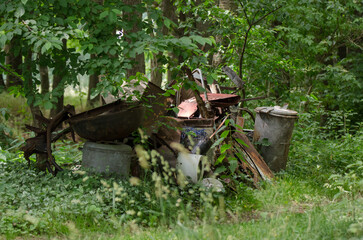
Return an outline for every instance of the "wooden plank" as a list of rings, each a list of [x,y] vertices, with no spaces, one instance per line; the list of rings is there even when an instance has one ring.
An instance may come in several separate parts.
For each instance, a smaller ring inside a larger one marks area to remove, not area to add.
[[[246,135],[239,132],[235,132],[232,136],[237,144],[242,148],[249,157],[258,172],[264,180],[271,179],[275,176],[274,175],[261,156],[257,151],[249,140]],[[241,139],[247,146],[238,143],[236,139]]]

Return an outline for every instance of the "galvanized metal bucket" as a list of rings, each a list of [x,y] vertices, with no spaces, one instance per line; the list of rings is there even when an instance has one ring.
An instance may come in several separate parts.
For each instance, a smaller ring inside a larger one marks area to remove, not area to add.
[[[261,155],[272,171],[277,172],[286,168],[290,143],[293,131],[295,121],[298,117],[298,113],[294,111],[275,106],[276,107],[259,107],[255,109],[256,115],[255,125],[254,130],[253,141],[259,145],[258,148]]]
[[[109,174],[114,174],[119,175],[126,178],[129,176],[130,166],[131,160],[134,156],[132,149],[130,146],[123,144],[104,144],[87,141],[84,145],[83,150],[82,163],[82,167],[87,168],[95,172]]]

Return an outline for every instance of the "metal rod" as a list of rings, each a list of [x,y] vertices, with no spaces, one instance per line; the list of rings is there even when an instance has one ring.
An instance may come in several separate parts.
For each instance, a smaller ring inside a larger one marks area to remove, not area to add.
[[[193,71],[195,71],[199,72],[201,80],[202,86],[205,90],[204,94],[205,96],[206,102],[205,100],[206,107],[208,111],[211,111],[211,106],[208,100],[207,91],[206,87],[205,86],[204,80],[202,75],[202,71],[198,68]]]

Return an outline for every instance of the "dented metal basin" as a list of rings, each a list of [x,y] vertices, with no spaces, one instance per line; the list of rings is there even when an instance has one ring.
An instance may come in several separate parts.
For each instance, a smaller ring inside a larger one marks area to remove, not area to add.
[[[144,107],[139,104],[130,104],[118,101],[113,103],[102,106],[76,115],[70,118],[69,122],[74,131],[81,137],[93,141],[109,141],[120,140],[128,136],[141,125],[144,115]]]

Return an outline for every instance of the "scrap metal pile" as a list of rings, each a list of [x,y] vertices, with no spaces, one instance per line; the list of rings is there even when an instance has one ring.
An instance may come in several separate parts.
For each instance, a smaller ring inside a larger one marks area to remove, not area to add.
[[[54,175],[63,169],[56,162],[52,154],[52,148],[51,144],[67,133],[76,133],[81,137],[90,141],[106,143],[118,141],[128,144],[127,139],[132,138],[130,134],[139,128],[143,129],[149,137],[151,147],[159,152],[172,166],[176,166],[179,153],[176,149],[172,147],[173,143],[182,143],[190,154],[199,154],[203,155],[210,151],[214,153],[209,159],[211,166],[221,153],[219,145],[210,150],[211,145],[215,142],[228,117],[238,122],[241,118],[240,111],[232,112],[231,107],[236,106],[242,101],[238,95],[221,93],[218,86],[209,86],[204,83],[204,79],[200,70],[192,72],[188,69],[184,69],[188,78],[206,90],[202,94],[196,89],[185,89],[182,85],[173,97],[166,97],[165,91],[151,83],[147,84],[140,101],[136,101],[129,103],[118,100],[97,108],[77,114],[74,111],[74,107],[68,105],[56,116],[52,119],[48,119],[42,116],[36,116],[43,124],[41,128],[25,126],[30,130],[35,132],[35,136],[26,140],[26,144],[22,149],[27,160],[34,153],[45,156],[47,169]],[[272,178],[273,174],[247,137],[241,130],[231,129],[229,136],[224,140],[230,144],[230,148],[225,151],[228,157],[233,157],[239,163],[234,173],[248,175],[256,186],[259,180]],[[198,134],[193,138],[197,141],[187,141],[188,130]],[[174,105],[179,109],[177,115],[169,114],[170,107]],[[70,126],[61,131],[57,131],[65,124]],[[238,86],[244,86],[240,81]],[[222,163],[228,165],[228,161]]]

